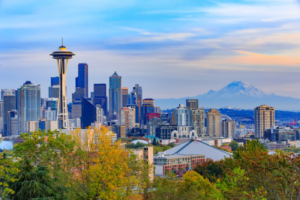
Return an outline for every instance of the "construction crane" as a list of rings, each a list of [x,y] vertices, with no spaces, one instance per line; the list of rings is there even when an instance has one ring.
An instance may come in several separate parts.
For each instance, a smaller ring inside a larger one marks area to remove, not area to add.
[[[293,126],[297,125],[297,114],[296,117],[294,121],[294,122],[287,124],[289,125],[293,125]]]

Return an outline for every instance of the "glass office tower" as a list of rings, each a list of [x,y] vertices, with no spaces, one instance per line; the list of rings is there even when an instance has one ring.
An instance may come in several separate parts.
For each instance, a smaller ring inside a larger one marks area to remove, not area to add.
[[[106,88],[106,84],[94,84],[94,91],[93,102],[94,106],[99,105],[100,105],[104,112],[105,117],[107,114],[107,97]]]
[[[115,118],[119,115],[120,110],[122,107],[122,89],[121,91],[122,85],[122,77],[120,76],[115,72],[110,78],[109,81],[109,111],[110,117]]]
[[[79,63],[78,66],[78,77],[76,79],[76,88],[84,88],[84,97],[88,98],[88,93],[89,95],[88,88],[88,65],[85,63]]]

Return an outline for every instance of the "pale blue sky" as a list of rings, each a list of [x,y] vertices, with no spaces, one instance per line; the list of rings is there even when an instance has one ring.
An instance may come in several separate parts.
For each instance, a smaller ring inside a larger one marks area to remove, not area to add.
[[[94,83],[108,83],[108,78],[116,70],[123,78],[123,86],[131,90],[134,84],[138,83],[143,87],[144,97],[160,98],[194,96],[204,93],[211,89],[217,90],[234,80],[241,80],[247,82],[267,92],[300,98],[299,86],[300,82],[300,3],[296,0],[183,0],[85,0],[62,1],[56,0],[49,1],[33,0],[0,0],[0,88],[17,88],[27,80],[42,85],[42,96],[47,97],[51,76],[57,76],[56,62],[48,55],[53,51],[57,49],[63,36],[65,46],[77,55],[69,63],[67,79],[68,97],[75,89],[75,78],[77,74],[77,63],[82,62],[89,63],[90,89]]]

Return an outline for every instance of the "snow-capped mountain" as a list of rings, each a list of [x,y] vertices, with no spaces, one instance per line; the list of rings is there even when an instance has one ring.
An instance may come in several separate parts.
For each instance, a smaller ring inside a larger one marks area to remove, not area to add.
[[[289,97],[280,96],[273,94],[268,94],[257,88],[248,83],[240,81],[234,81],[223,88],[217,91],[210,90],[210,91],[202,95],[199,95],[195,97],[191,97],[176,99],[156,99],[155,104],[163,109],[168,109],[178,107],[179,104],[185,104],[185,99],[190,98],[199,99],[199,106],[209,108],[220,108],[225,106],[236,107],[234,108],[252,109],[263,104],[275,107],[275,109],[284,110],[300,110],[300,99]]]

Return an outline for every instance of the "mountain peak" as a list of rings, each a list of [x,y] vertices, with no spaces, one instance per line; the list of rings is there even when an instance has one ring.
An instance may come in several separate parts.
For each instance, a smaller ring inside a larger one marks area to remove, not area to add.
[[[264,93],[264,92],[250,84],[246,82],[240,81],[234,81],[232,82],[220,90],[218,91],[219,95],[223,95],[221,96],[228,95],[243,95],[260,97],[268,95]]]

